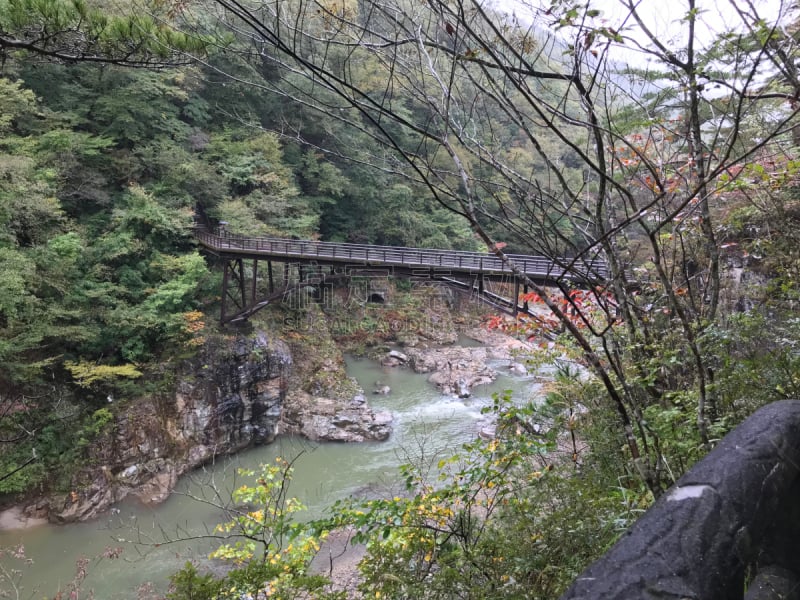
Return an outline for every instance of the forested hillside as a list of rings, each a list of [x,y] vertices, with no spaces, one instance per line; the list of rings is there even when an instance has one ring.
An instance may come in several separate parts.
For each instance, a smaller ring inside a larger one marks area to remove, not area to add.
[[[248,5],[227,1],[154,3],[132,21],[106,21],[77,0],[7,0],[0,2],[0,390],[1,404],[0,493],[22,493],[68,485],[71,471],[120,401],[170,389],[170,363],[195,352],[197,331],[214,324],[220,276],[192,241],[191,228],[198,212],[238,233],[367,243],[491,251],[514,268],[507,251],[546,255],[595,285],[580,291],[524,279],[528,302],[540,302],[546,316],[512,322],[498,317],[492,324],[545,346],[540,362],[568,358],[588,369],[588,377],[562,364],[543,408],[497,402],[500,435],[490,443],[477,442],[438,466],[444,477],[435,484],[409,466],[407,498],[340,507],[327,526],[355,525],[371,543],[361,591],[376,597],[449,598],[552,597],[644,508],[737,423],[763,403],[800,395],[798,140],[798,18],[796,7],[733,1],[723,20],[714,2],[682,2],[672,30],[657,32],[658,19],[637,4],[620,0],[625,17],[613,19],[592,3],[554,1],[510,15],[479,2],[292,2]],[[283,577],[267,568],[276,549],[272,542],[237,557],[253,565],[248,582]],[[228,527],[265,539],[275,526],[290,534],[280,507],[255,524],[236,520]],[[585,442],[585,452],[561,463],[546,457],[565,437]],[[308,538],[290,570],[302,580],[315,538]],[[245,493],[243,501],[269,503],[269,496]],[[288,599],[298,579],[282,581]],[[608,267],[602,281],[588,264]],[[190,569],[180,575],[189,583],[200,577]],[[543,421],[552,433],[534,436]]]
[[[477,246],[466,224],[428,199],[412,183],[337,157],[337,143],[351,149],[365,146],[359,135],[275,96],[217,75],[209,68],[183,66],[162,70],[132,69],[114,65],[59,64],[33,56],[7,56],[1,79],[0,212],[2,227],[0,302],[0,379],[3,391],[6,437],[17,441],[3,451],[4,474],[29,460],[35,445],[39,459],[0,483],[4,491],[24,491],[37,484],[60,461],[81,460],[73,425],[108,404],[108,399],[140,394],[160,385],[163,363],[192,351],[186,346],[198,319],[214,322],[219,284],[190,237],[197,206],[213,219],[225,221],[237,233],[472,250]],[[295,142],[274,132],[296,127],[317,144]]]

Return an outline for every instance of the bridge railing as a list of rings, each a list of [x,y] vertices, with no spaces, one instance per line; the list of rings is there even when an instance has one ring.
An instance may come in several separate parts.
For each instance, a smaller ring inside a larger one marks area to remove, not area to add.
[[[512,273],[507,264],[493,254],[452,250],[426,249],[390,246],[380,246],[265,237],[243,237],[197,228],[195,235],[203,245],[219,252],[225,252],[287,258],[320,259],[342,262],[356,262],[364,264],[442,269],[455,269],[479,273]],[[606,266],[596,261],[592,262],[578,261],[573,269],[565,269],[572,259],[565,259],[561,265],[546,257],[521,255],[507,255],[517,267],[529,275],[551,279],[604,279],[608,276]]]
[[[618,600],[641,599],[704,600],[787,600],[800,598],[800,400],[785,400],[768,405],[758,410],[721,441],[716,448],[678,480],[630,529],[608,552],[579,576],[560,600]],[[753,571],[756,575],[745,591],[745,576]]]

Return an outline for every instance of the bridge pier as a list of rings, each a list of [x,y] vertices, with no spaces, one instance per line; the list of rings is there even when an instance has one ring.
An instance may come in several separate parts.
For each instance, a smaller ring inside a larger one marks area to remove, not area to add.
[[[257,291],[258,269],[258,259],[254,257],[253,262],[253,267],[252,278],[250,305],[255,304],[257,297]]]
[[[221,305],[221,322],[226,323],[231,317],[256,304],[258,300],[258,294],[257,285],[259,272],[258,268],[259,258],[252,258],[251,277],[247,275],[245,259],[238,257],[223,257],[223,275]],[[267,264],[270,274],[270,286],[273,286],[271,274],[271,264]],[[250,282],[248,287],[248,279]]]
[[[529,303],[527,299],[527,294],[528,296],[529,289],[527,284],[526,283],[523,287],[523,296],[526,297],[523,304],[523,312],[525,313],[529,313]]]

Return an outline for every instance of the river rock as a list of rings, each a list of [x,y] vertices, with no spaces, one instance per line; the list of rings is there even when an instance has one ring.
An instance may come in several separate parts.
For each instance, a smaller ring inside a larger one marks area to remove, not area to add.
[[[518,362],[514,362],[509,366],[509,370],[512,374],[520,376],[524,376],[528,374],[527,367],[523,364]]]
[[[373,391],[374,394],[379,395],[387,395],[391,393],[391,387],[387,385],[376,385],[376,387]]]
[[[135,464],[130,466],[125,469],[119,474],[118,479],[123,482],[134,481],[136,477],[140,470],[140,465]]]
[[[386,440],[391,432],[392,414],[387,412],[374,412],[365,401],[359,401],[355,398],[347,403],[334,399],[314,396],[308,393],[297,390],[292,392],[282,417],[280,429],[281,433],[301,435],[311,440],[320,441],[359,442],[369,440]]]
[[[52,499],[48,517],[51,522],[64,523],[86,520],[93,517],[99,512],[106,509],[113,503],[121,499],[125,494],[118,488],[110,484],[110,473],[108,467],[101,467],[92,473],[93,478],[79,489]]]
[[[418,346],[420,342],[419,337],[415,333],[409,332],[401,332],[396,335],[396,340],[399,345],[406,347],[414,347]]]
[[[147,504],[158,504],[166,500],[177,482],[178,474],[178,468],[173,464],[169,464],[162,470],[154,475],[146,482],[138,487],[135,494],[141,501]]]
[[[464,332],[464,336],[479,342],[485,346],[489,357],[493,359],[508,360],[515,362],[519,362],[520,358],[537,352],[536,346],[529,342],[520,340],[508,335],[504,332],[484,327],[475,327]]]
[[[396,350],[391,350],[385,355],[381,361],[381,365],[391,367],[403,365],[407,363],[409,359],[408,355],[405,354]]]
[[[455,346],[442,348],[424,349],[418,348],[408,349],[410,366],[418,373],[430,373],[428,380],[444,393],[454,395],[461,398],[470,397],[473,386],[490,383],[496,379],[497,374],[487,363],[489,356],[487,349],[480,347],[465,347]]]

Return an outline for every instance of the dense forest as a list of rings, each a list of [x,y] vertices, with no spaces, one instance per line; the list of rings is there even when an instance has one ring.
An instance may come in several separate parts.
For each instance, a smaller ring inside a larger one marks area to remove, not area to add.
[[[683,34],[667,39],[649,25],[645,8],[620,0],[627,18],[615,25],[594,3],[554,1],[511,16],[478,2],[290,2],[248,6],[234,1],[156,2],[132,16],[99,0],[0,0],[0,430],[0,491],[8,498],[68,487],[91,442],[121,403],[170,389],[172,364],[197,351],[197,328],[215,327],[220,275],[191,238],[198,212],[240,234],[493,252],[514,267],[506,252],[547,255],[597,285],[583,291],[528,282],[529,299],[550,310],[545,318],[492,321],[510,333],[546,342],[540,362],[567,355],[590,371],[588,379],[567,366],[559,371],[542,408],[497,399],[498,439],[469,445],[440,466],[439,482],[407,465],[408,497],[337,507],[329,521],[304,528],[289,523],[283,486],[291,465],[269,467],[236,502],[263,505],[258,514],[225,525],[254,543],[220,548],[217,556],[240,566],[222,580],[189,567],[175,576],[171,598],[216,598],[270,581],[279,597],[295,598],[298,589],[326,598],[325,581],[305,572],[323,530],[356,525],[368,547],[361,591],[373,598],[552,598],[678,477],[742,419],[764,403],[800,396],[798,141],[798,18],[795,7],[780,5],[775,15],[750,2],[735,3],[724,27],[716,25],[714,3],[685,2],[675,20]],[[564,462],[544,459],[564,435],[581,438],[589,450]],[[548,421],[549,436],[533,435],[532,422]],[[600,281],[592,265],[607,265],[609,276]],[[292,538],[293,553],[274,541]]]
[[[126,397],[142,393],[143,380],[159,385],[164,376],[141,378],[143,371],[163,372],[169,360],[186,352],[198,310],[209,310],[204,320],[215,321],[219,282],[195,247],[191,232],[198,205],[211,219],[226,221],[236,233],[426,247],[472,249],[478,247],[467,225],[404,181],[337,157],[337,142],[358,148],[365,145],[358,135],[321,119],[318,114],[215,74],[216,68],[183,66],[165,70],[138,70],[114,65],[58,64],[33,57],[8,57],[2,78],[2,196],[3,244],[1,377],[4,403],[14,415],[5,423],[10,439],[30,427],[17,418],[36,423],[36,436],[23,436],[4,453],[5,474],[29,459],[34,444],[40,459],[0,483],[4,492],[24,491],[39,484],[57,464],[80,453],[81,434],[72,438],[73,419],[106,407],[108,397]],[[273,130],[293,123],[321,147],[280,138]],[[79,405],[53,391],[53,382],[72,384]],[[14,407],[20,402],[31,409],[19,414]]]

